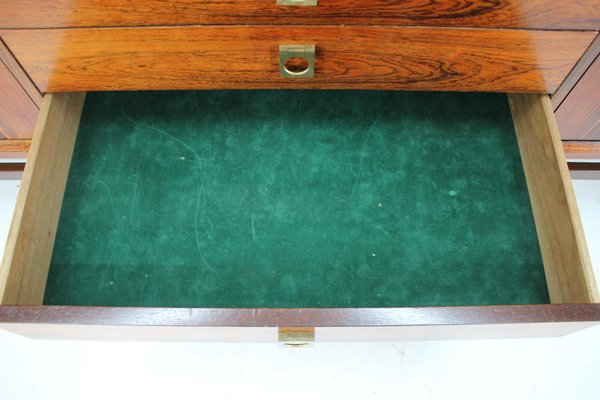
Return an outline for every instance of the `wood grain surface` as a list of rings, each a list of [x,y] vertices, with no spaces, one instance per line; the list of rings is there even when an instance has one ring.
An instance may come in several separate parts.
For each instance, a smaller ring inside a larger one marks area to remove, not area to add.
[[[542,305],[480,306],[445,307],[365,308],[300,308],[292,309],[270,308],[154,308],[128,307],[86,307],[64,306],[0,306],[0,324],[11,323],[22,323],[83,325],[213,327],[303,327],[416,326],[539,323],[572,322],[600,322],[600,304],[547,304]]]
[[[600,56],[598,56],[594,62],[572,90],[556,111],[556,116],[561,135],[564,140],[600,141]]]
[[[563,141],[563,148],[566,155],[567,159],[600,159],[600,141]]]
[[[274,27],[262,26],[228,27],[216,27],[23,30],[0,31],[5,41],[40,90],[47,92],[107,90],[269,88],[337,88],[518,92],[554,92],[594,38],[595,32],[454,29],[446,28],[352,27]],[[308,79],[280,78],[278,48],[280,44],[316,44],[315,77]]]
[[[0,59],[0,139],[24,139],[32,137],[33,132],[38,112],[38,108],[25,91],[3,62]]]
[[[598,303],[600,299],[577,205],[551,102],[547,95],[527,94],[508,95],[528,188],[542,255],[551,303]]]
[[[0,268],[0,304],[41,304],[44,292],[66,181],[85,94],[80,92],[70,94],[50,94],[45,96],[35,130],[31,149],[22,179]]]
[[[440,0],[432,1],[408,0],[320,0],[317,7],[301,7],[277,6],[275,0],[102,0],[50,0],[42,2],[35,0],[3,0],[0,16],[0,28],[86,27],[227,24],[237,25],[254,24],[288,24],[327,25],[350,24],[432,26],[588,30],[600,29],[600,6],[597,0]]]
[[[42,93],[38,90],[9,50],[0,38],[0,61],[4,63],[7,68],[15,78],[35,104],[38,109],[41,107],[42,99]]]
[[[560,86],[552,96],[551,99],[555,112],[556,111],[576,85],[600,54],[600,35],[597,35],[595,39]]]
[[[28,153],[31,142],[31,139],[24,139],[20,140],[16,139],[0,139],[0,154],[5,153]]]

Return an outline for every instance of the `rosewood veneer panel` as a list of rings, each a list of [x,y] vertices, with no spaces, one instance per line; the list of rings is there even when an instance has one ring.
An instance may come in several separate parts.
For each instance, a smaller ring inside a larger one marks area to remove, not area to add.
[[[600,93],[599,89],[600,81],[600,57],[598,57],[572,90],[556,111],[556,116],[561,132],[562,138],[566,140],[600,141]]]
[[[12,74],[4,63],[0,59],[0,140],[7,139],[22,139],[31,138],[39,111],[36,105],[27,94],[23,88]],[[3,147],[1,143],[0,147]]]
[[[213,27],[189,27],[22,30],[1,31],[4,40],[38,87],[45,92],[115,90],[260,88],[339,88],[514,92],[554,92],[595,37],[596,32],[580,32],[435,28],[370,27],[363,26],[321,27],[217,26]],[[315,77],[311,79],[292,79],[279,77],[279,44],[316,44]]]

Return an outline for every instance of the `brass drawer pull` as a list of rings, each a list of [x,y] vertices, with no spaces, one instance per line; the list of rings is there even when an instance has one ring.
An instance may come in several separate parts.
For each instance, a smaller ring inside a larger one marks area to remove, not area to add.
[[[318,0],[277,0],[277,5],[286,6],[317,6],[318,2]]]
[[[292,78],[310,78],[314,77],[314,67],[315,45],[279,45],[279,51],[280,59],[279,64],[281,77]]]
[[[286,347],[295,348],[308,347],[312,347],[314,343],[315,339],[315,327],[278,327],[278,341],[281,347]]]

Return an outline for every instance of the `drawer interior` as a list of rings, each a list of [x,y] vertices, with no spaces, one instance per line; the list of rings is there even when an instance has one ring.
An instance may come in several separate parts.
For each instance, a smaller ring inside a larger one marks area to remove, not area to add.
[[[386,91],[260,91],[115,92],[89,93],[81,114],[82,95],[70,94],[47,96],[38,127],[40,131],[22,184],[23,206],[18,203],[3,265],[3,304],[190,307],[331,307],[338,308],[512,304],[594,301],[597,296],[580,232],[563,228],[577,227],[578,215],[560,196],[566,192],[560,166],[544,146],[554,143],[541,132],[542,145],[529,143],[538,133],[522,134],[528,125],[545,125],[529,112],[515,114],[515,96],[510,107],[503,94],[394,92]],[[576,243],[576,252],[564,252],[569,241]]]
[[[506,96],[497,94],[420,93],[371,91],[197,91],[193,92],[138,92],[88,93],[70,168],[45,294],[45,304],[187,307],[359,307],[521,304],[550,302],[525,178]]]

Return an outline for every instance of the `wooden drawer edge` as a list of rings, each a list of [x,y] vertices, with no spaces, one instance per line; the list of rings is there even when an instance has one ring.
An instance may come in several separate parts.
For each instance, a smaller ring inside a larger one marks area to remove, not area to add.
[[[490,306],[413,307],[365,308],[172,308],[150,307],[102,307],[80,306],[0,306],[0,323],[16,323],[88,325],[141,326],[218,327],[317,327],[406,326],[469,325],[537,323],[580,322],[600,322],[600,304],[589,304],[494,305]]]
[[[31,144],[31,139],[2,139],[0,142],[0,154],[3,156],[13,155],[26,156],[30,148]]]
[[[593,141],[563,141],[563,148],[565,153],[568,160],[600,160],[600,141],[595,142]]]
[[[205,309],[113,307],[32,306],[0,306],[0,328],[32,338],[47,339],[82,339],[168,341],[273,342],[277,340],[277,333],[287,329],[279,327],[293,326],[295,330],[315,327],[314,341],[374,341],[455,339],[560,336],[596,325],[600,319],[600,304],[563,304],[552,305],[397,308],[331,309]]]

